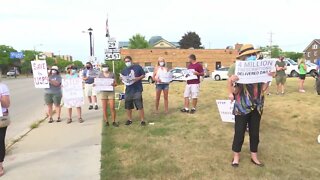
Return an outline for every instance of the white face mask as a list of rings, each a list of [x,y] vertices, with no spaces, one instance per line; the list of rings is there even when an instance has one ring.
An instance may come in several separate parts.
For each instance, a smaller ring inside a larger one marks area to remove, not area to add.
[[[127,62],[125,63],[127,67],[129,67],[133,64],[131,62]]]
[[[162,67],[164,67],[165,63],[163,62],[159,62],[159,65]]]
[[[57,74],[57,71],[56,70],[52,70],[51,72],[53,75]]]
[[[105,68],[102,68],[103,73],[104,72],[108,72],[109,68],[107,67],[103,67]]]

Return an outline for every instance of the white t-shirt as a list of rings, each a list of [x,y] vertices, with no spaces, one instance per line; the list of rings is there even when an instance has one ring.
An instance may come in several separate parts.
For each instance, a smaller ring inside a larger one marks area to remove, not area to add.
[[[0,83],[0,98],[3,96],[9,96],[10,94],[9,95],[9,90],[8,86],[2,83]],[[3,108],[2,106],[2,112],[6,112],[7,110],[7,108]]]

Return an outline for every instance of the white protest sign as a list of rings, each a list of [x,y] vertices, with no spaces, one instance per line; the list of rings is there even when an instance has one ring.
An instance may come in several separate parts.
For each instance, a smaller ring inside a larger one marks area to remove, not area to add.
[[[172,82],[173,78],[173,74],[169,72],[163,72],[159,74],[159,78],[162,83],[168,83]]]
[[[48,76],[47,65],[45,60],[38,60],[36,61],[31,61],[31,66],[32,66],[34,82],[35,88],[49,88],[49,81]]]
[[[233,122],[234,124],[235,120],[235,117],[232,112],[233,112],[234,104],[234,102],[232,102],[232,104],[230,100],[216,100],[216,101],[218,108],[220,116],[223,122]]]
[[[135,81],[135,74],[133,70],[131,70],[130,74],[127,76],[123,76],[125,75],[120,74],[120,78],[125,85],[129,86],[135,83],[134,79]]]
[[[271,81],[272,81],[272,76],[269,75],[270,72],[274,72],[274,69],[276,61],[275,61],[271,59],[262,59],[264,60],[248,61],[236,61],[235,71],[235,75],[240,79],[236,83],[243,84],[261,83],[265,83]]]
[[[193,69],[186,69],[188,70],[184,70],[181,72],[183,76],[184,81],[185,80],[191,80],[198,79],[198,76],[194,75],[195,70]]]
[[[2,106],[0,101],[0,117],[3,117]]]
[[[96,91],[114,91],[114,85],[113,87],[114,79],[110,78],[95,78],[94,81],[94,87]]]
[[[82,107],[80,106],[84,104],[84,97],[83,92],[82,79],[80,78],[70,78],[68,79],[63,79],[62,82],[63,100],[66,107]]]

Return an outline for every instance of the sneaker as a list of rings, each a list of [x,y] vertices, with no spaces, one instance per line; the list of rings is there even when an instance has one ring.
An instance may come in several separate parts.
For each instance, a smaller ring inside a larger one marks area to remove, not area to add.
[[[282,97],[285,93],[283,92],[281,93]]]
[[[127,120],[125,124],[126,125],[131,125],[132,123],[132,121],[131,120]]]
[[[186,108],[182,108],[184,109],[181,109],[181,112],[185,113],[189,113],[189,109],[188,111]]]
[[[194,109],[193,107],[190,112],[190,114],[194,114],[196,111],[195,107]]]
[[[91,110],[93,109],[93,106],[91,104],[88,109]]]
[[[142,126],[146,126],[146,122],[145,121],[141,121],[140,125]]]
[[[104,125],[109,126],[109,122],[108,121],[104,123],[106,124]]]
[[[119,127],[119,123],[115,122],[114,122],[111,124],[115,127]]]
[[[61,118],[59,117],[58,117],[56,122],[61,122]]]
[[[303,90],[299,90],[300,93],[305,93],[305,90],[301,89]]]
[[[94,109],[97,110],[98,110],[98,105],[95,105]]]

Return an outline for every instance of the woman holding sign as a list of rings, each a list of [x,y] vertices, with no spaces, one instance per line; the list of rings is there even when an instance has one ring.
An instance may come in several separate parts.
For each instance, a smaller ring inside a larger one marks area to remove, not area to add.
[[[52,66],[51,70],[50,68],[49,79],[49,88],[46,88],[45,91],[45,102],[48,107],[49,123],[52,123],[53,121],[52,114],[53,108],[53,104],[55,105],[55,109],[57,113],[58,119],[57,117],[57,122],[61,122],[60,116],[61,112],[61,108],[60,103],[61,105],[62,94],[61,87],[62,79],[61,77],[57,66]]]
[[[0,129],[0,177],[4,175],[3,163],[5,155],[6,150],[5,145],[5,139],[7,128],[7,127],[9,124],[9,113],[8,109],[10,105],[9,89],[8,89],[7,85],[4,84],[0,82],[0,109],[1,113],[0,120],[1,118]]]
[[[67,67],[67,71],[66,78],[67,79],[79,78],[79,75],[77,73],[77,69],[71,65]],[[70,106],[66,106],[68,109],[68,119],[67,124],[70,124],[72,121],[72,107]],[[81,106],[77,107],[75,108],[77,108],[77,112],[78,118],[79,123],[83,123],[84,122],[82,118],[81,111]]]
[[[153,79],[156,83],[156,113],[159,113],[159,103],[162,90],[164,95],[164,100],[165,112],[167,115],[168,111],[168,98],[169,88],[169,84],[172,79],[170,81],[170,77],[168,75],[168,70],[166,66],[165,68],[165,60],[163,57],[159,57],[157,66],[154,71],[153,75]]]
[[[228,82],[229,99],[235,102],[233,113],[235,116],[234,137],[232,147],[233,153],[232,167],[239,167],[240,155],[241,149],[244,141],[244,137],[246,130],[247,124],[249,128],[251,160],[252,163],[260,167],[265,166],[259,160],[257,154],[258,151],[259,137],[260,122],[264,104],[264,93],[268,87],[268,83],[241,84],[237,83],[239,79],[237,75],[235,75],[235,63],[230,68],[228,74],[229,77]],[[237,60],[250,61],[257,61],[257,56],[260,51],[253,48],[252,44],[246,44],[241,47]]]
[[[100,97],[102,102],[103,116],[106,126],[109,126],[108,115],[107,111],[108,105],[109,104],[110,109],[113,122],[112,124],[114,127],[118,127],[119,125],[116,121],[115,99],[115,94],[114,87],[118,85],[117,84],[115,80],[115,74],[109,71],[109,67],[107,64],[103,64],[105,65],[102,65],[102,71],[98,76],[98,78],[101,78],[112,79],[112,83],[109,85],[110,84],[106,84],[106,86],[113,86],[112,90],[106,91],[100,91]],[[96,87],[96,84],[93,85]]]

